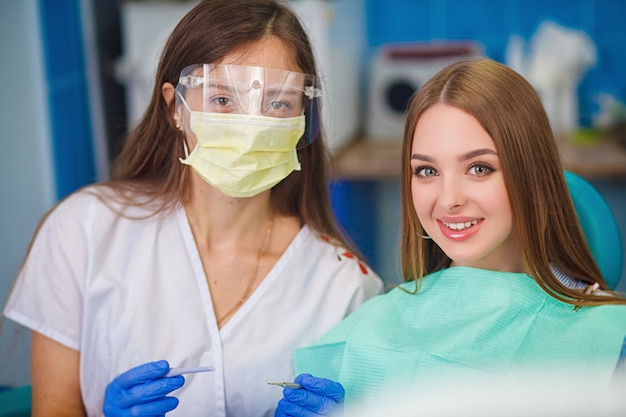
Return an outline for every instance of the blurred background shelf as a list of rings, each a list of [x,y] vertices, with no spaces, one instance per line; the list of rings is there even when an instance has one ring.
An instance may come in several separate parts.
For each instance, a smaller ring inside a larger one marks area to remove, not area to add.
[[[558,143],[564,168],[580,175],[588,179],[626,179],[626,148],[614,142],[605,140],[596,144],[588,145],[575,145],[567,141],[562,141]]]

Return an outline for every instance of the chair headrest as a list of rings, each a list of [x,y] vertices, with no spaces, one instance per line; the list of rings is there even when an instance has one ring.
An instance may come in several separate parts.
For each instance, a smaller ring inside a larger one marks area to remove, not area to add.
[[[620,234],[617,223],[607,203],[598,191],[588,182],[578,175],[565,171],[565,178],[582,228],[593,256],[605,280],[611,289],[615,289],[620,281],[624,259],[624,253]]]

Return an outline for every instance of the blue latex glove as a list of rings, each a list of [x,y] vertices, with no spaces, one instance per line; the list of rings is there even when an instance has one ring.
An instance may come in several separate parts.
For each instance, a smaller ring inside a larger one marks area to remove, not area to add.
[[[184,376],[164,377],[170,368],[169,363],[164,360],[143,364],[124,372],[107,385],[104,401],[103,410],[105,416],[110,417],[143,416],[165,416],[165,413],[175,409],[180,401],[174,397],[166,397],[168,393],[184,385],[185,381]]]
[[[341,384],[328,379],[314,377],[309,374],[300,374],[295,378],[294,382],[298,383],[303,387],[299,389],[284,388],[283,392],[283,397],[279,402],[274,417],[310,417],[324,415],[343,416],[343,404],[345,396],[345,391]]]

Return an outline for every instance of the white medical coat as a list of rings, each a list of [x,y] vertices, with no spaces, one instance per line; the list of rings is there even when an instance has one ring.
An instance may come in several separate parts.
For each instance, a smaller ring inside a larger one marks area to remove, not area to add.
[[[68,198],[53,211],[41,228],[5,308],[6,316],[66,346],[80,351],[80,381],[83,400],[89,416],[101,415],[105,387],[118,374],[144,362],[167,359],[172,367],[214,365],[215,372],[187,375],[185,385],[172,394],[181,399],[178,407],[169,416],[271,416],[283,389],[268,385],[267,381],[291,381],[294,376],[292,354],[295,348],[311,344],[366,300],[382,292],[382,284],[378,276],[356,259],[304,226],[260,285],[222,329],[218,328],[203,268],[184,209],[144,219],[128,219],[115,213],[96,196],[99,188],[91,187]],[[131,216],[146,216],[146,209],[112,206]]]

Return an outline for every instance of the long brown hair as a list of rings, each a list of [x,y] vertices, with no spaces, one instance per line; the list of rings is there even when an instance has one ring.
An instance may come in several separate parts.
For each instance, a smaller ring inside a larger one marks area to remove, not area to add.
[[[164,83],[170,83],[176,87],[181,70],[189,65],[203,63],[217,63],[232,51],[241,51],[268,36],[276,36],[291,48],[295,64],[305,73],[317,75],[312,49],[305,31],[292,11],[274,0],[204,0],[194,7],[177,25],[170,36],[160,58],[151,100],[143,117],[128,137],[124,146],[112,169],[112,181],[107,184],[120,191],[132,189],[133,193],[118,193],[122,196],[139,192],[146,197],[142,201],[162,201],[157,212],[185,201],[190,191],[189,167],[180,163],[179,158],[184,154],[182,133],[176,128],[172,113],[173,99],[169,106],[162,96],[161,89]],[[276,213],[295,216],[318,232],[331,236],[347,246],[346,238],[342,237],[331,210],[328,192],[328,152],[321,132],[311,144],[297,151],[302,170],[293,173],[271,190],[271,203]],[[127,200],[126,204],[137,204]]]
[[[514,221],[514,227],[524,264],[537,283],[554,298],[571,304],[590,305],[613,303],[626,303],[624,298],[582,294],[563,285],[552,273],[550,263],[569,275],[589,283],[597,282],[603,290],[609,290],[588,247],[569,194],[555,140],[541,101],[534,88],[520,75],[506,66],[489,59],[475,59],[452,64],[439,72],[417,91],[412,99],[407,113],[402,154],[402,202],[403,224],[401,236],[402,248],[401,254],[403,275],[406,282],[414,278],[418,285],[421,278],[429,273],[448,267],[451,261],[434,241],[422,239],[424,231],[415,212],[411,190],[412,173],[410,163],[413,135],[421,115],[429,108],[438,103],[453,106],[466,112],[475,118],[492,138],[499,156]]]

